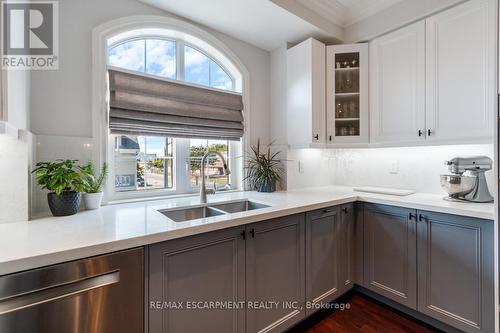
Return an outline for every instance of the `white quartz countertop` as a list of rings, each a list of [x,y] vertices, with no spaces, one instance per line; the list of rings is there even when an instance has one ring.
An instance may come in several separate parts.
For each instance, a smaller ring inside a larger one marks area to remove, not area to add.
[[[269,193],[245,192],[226,193],[209,196],[209,203],[246,199],[270,205],[271,207],[227,215],[223,215],[184,222],[173,222],[157,210],[200,204],[198,196],[109,205],[94,211],[83,211],[70,217],[49,217],[26,222],[0,224],[0,275],[120,250],[245,224],[345,203],[359,201],[391,205],[494,220],[494,204],[461,203],[444,201],[441,195],[417,193],[406,196],[396,196],[370,193],[354,192],[352,188],[333,186]]]

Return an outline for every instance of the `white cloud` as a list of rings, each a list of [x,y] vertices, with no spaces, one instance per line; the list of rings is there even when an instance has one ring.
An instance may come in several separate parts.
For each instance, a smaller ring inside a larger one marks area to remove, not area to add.
[[[175,43],[173,42],[162,40],[147,40],[147,51],[148,72],[153,72],[153,74],[159,75],[175,79],[176,69],[176,60]]]
[[[110,49],[109,54],[109,64],[115,66],[127,69],[140,71],[144,71],[144,41],[133,41],[122,44]]]
[[[202,53],[190,47],[186,46],[185,49],[185,66],[188,67],[203,65],[208,62],[209,58],[207,57]]]

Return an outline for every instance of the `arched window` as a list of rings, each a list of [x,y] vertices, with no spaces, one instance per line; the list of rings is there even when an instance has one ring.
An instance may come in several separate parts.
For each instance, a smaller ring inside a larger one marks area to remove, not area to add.
[[[195,46],[187,44],[183,41],[173,40],[151,36],[137,39],[137,38],[121,41],[110,46],[108,50],[108,64],[112,66],[178,80],[210,87],[227,90],[235,90],[235,79],[223,67],[220,63]],[[183,48],[178,52],[177,47]]]
[[[217,151],[227,158],[231,172],[230,176],[221,177],[222,163],[215,159],[208,162],[208,172],[212,177],[209,186],[216,186],[218,190],[239,189],[242,185],[242,162],[235,157],[241,156],[241,143],[232,141],[176,138],[153,136],[110,135],[108,154],[108,160],[111,165],[111,172],[115,179],[114,194],[107,195],[112,199],[142,196],[191,193],[199,190],[201,157],[209,150]],[[107,40],[107,64],[111,66],[212,88],[242,92],[242,75],[223,53],[208,43],[193,36],[173,30],[159,29],[139,29],[120,33]]]

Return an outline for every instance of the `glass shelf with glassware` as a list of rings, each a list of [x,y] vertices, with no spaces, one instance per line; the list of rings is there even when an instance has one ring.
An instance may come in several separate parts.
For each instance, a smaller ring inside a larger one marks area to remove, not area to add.
[[[367,129],[367,44],[355,44],[353,45],[336,45],[327,47],[327,103],[328,121],[327,123],[329,144],[359,143],[368,142]]]

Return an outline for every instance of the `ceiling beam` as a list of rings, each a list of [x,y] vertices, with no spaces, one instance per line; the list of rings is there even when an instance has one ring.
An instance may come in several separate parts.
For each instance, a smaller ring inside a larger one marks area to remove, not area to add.
[[[311,36],[316,37],[325,42],[334,43],[338,43],[344,41],[344,29],[338,25],[331,21],[327,19],[295,0],[269,0],[273,3],[297,16],[315,26],[324,32],[329,36],[325,41],[325,36]]]

